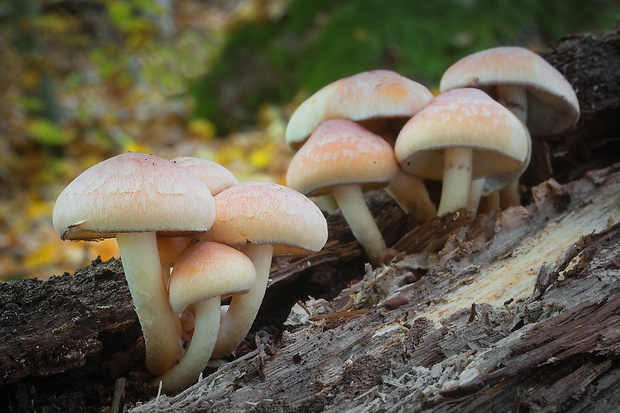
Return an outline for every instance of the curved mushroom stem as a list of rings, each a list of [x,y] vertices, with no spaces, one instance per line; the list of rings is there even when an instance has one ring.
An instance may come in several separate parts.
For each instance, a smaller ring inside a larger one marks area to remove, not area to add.
[[[178,364],[157,378],[153,380],[152,384],[157,385],[162,381],[162,390],[165,392],[172,392],[182,390],[197,382],[201,372],[205,369],[207,365],[214,347],[220,322],[220,297],[218,296],[194,304],[195,312],[195,322],[193,335],[188,348],[185,354]]]
[[[143,333],[145,344],[145,361],[146,367],[152,374],[161,374],[173,367],[178,359],[180,352],[177,329],[177,322],[168,300],[168,294],[165,282],[162,276],[155,232],[143,232],[141,233],[118,233],[116,237],[126,278],[136,311]]]
[[[241,295],[237,295],[233,296],[229,307],[221,323],[217,337],[217,341],[211,357],[216,358],[222,357],[227,355],[234,351],[243,340],[249,331],[255,319],[262,302],[266,289],[269,278],[273,253],[273,245],[262,245],[247,243],[243,252],[248,256],[255,266],[256,272],[256,281],[248,293]]]
[[[437,214],[440,216],[447,212],[455,211],[460,208],[467,208],[471,183],[473,150],[468,148],[455,147],[446,149],[445,150],[443,182],[441,196]]]
[[[496,90],[496,100],[503,106],[512,112],[525,125],[527,121],[528,106],[527,93],[523,87],[507,85],[498,86]]]
[[[437,211],[422,180],[399,169],[397,175],[390,183],[386,189],[388,193],[399,205],[404,212],[408,214],[415,210],[418,222],[425,222],[437,215]]]
[[[341,185],[333,188],[332,192],[338,204],[342,214],[353,234],[364,250],[371,265],[374,266],[381,264],[386,254],[387,248],[383,237],[375,221],[366,204],[362,189],[359,185]]]

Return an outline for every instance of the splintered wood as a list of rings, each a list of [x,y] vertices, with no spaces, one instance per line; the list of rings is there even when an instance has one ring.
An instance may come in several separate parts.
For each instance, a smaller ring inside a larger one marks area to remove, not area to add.
[[[522,409],[545,407],[554,412],[574,397],[592,391],[588,384],[595,380],[606,380],[606,389],[619,382],[620,370],[614,362],[620,353],[620,224],[620,165],[615,165],[563,186],[550,179],[533,189],[533,201],[526,207],[513,207],[494,216],[482,216],[452,232],[444,249],[437,253],[421,252],[396,258],[390,265],[368,270],[365,277],[332,301],[312,300],[298,306],[308,317],[295,317],[271,356],[260,362],[260,376],[257,371],[258,361],[252,353],[225,366],[181,394],[136,407],[133,412],[185,412],[189,407],[211,411],[356,412],[429,410],[434,411],[502,411],[516,403]],[[546,377],[544,386],[537,385],[538,377]],[[620,396],[608,396],[619,403]]]

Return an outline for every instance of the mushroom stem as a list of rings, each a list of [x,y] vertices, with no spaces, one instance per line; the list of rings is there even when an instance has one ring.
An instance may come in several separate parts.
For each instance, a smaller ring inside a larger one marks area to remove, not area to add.
[[[440,216],[447,212],[455,211],[460,208],[467,208],[471,183],[473,150],[469,148],[455,147],[445,149],[444,160],[444,168],[442,192],[437,214]]]
[[[253,244],[248,242],[243,252],[248,256],[255,266],[256,272],[256,281],[250,290],[246,294],[233,296],[229,307],[221,323],[217,336],[217,340],[211,358],[219,358],[225,356],[233,352],[243,340],[249,331],[256,317],[264,296],[269,278],[270,271],[273,252],[273,246],[266,244]]]
[[[136,311],[143,333],[145,344],[145,361],[146,367],[152,374],[161,374],[173,367],[177,360],[180,353],[177,331],[177,324],[168,300],[168,294],[165,282],[162,276],[155,232],[142,232],[140,233],[117,233],[116,237],[126,278]]]
[[[336,213],[338,209],[338,206],[332,194],[327,194],[323,195],[317,196],[310,198],[321,210],[327,212],[330,216]]]
[[[525,88],[517,86],[507,85],[497,86],[496,93],[496,100],[503,106],[509,110],[520,120],[526,125],[527,120],[528,106],[527,93]]]
[[[162,390],[165,392],[172,392],[181,390],[186,388],[197,382],[201,372],[205,369],[207,365],[214,347],[220,322],[220,296],[207,299],[194,304],[195,312],[195,322],[193,335],[188,348],[185,354],[178,364],[154,380],[152,384],[156,385],[162,382]]]
[[[519,188],[519,183],[518,179],[512,181],[499,191],[500,204],[501,208],[507,208],[513,206],[521,205],[520,195]]]
[[[340,209],[342,214],[353,234],[364,250],[371,265],[376,266],[382,263],[386,253],[387,248],[383,237],[367,205],[360,185],[341,185],[333,188],[332,192]]]
[[[479,178],[471,181],[470,191],[469,196],[467,207],[474,211],[478,211],[482,195],[485,182],[485,178]]]
[[[494,191],[489,194],[482,197],[480,202],[479,209],[479,213],[488,215],[497,212],[501,210],[500,203],[500,196],[499,191]]]
[[[399,169],[394,179],[390,183],[386,189],[388,193],[399,205],[404,212],[408,214],[414,211],[419,222],[425,222],[437,215],[437,211],[422,180]]]

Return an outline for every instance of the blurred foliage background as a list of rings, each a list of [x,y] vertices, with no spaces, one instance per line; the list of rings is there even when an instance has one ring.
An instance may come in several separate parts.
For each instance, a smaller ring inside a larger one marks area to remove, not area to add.
[[[67,183],[92,164],[124,151],[143,151],[169,158],[184,155],[209,158],[229,168],[240,180],[263,179],[281,183],[292,152],[282,142],[286,122],[298,104],[311,93],[333,80],[365,70],[383,68],[395,70],[434,89],[444,70],[457,59],[472,52],[497,45],[522,45],[534,50],[566,34],[607,29],[620,17],[620,0],[520,0],[439,0],[434,2],[350,0],[2,0],[0,10],[0,280],[27,276],[46,277],[75,269],[101,254],[103,260],[117,254],[114,242],[84,243],[61,242],[51,226],[51,213],[55,199]]]

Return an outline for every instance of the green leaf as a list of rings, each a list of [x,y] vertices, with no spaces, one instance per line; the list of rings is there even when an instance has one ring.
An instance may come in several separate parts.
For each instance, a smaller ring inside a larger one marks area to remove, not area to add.
[[[60,126],[46,119],[33,119],[28,123],[27,130],[28,136],[32,139],[46,146],[58,146],[66,144],[72,141],[75,137],[73,133],[68,133],[62,130]]]

